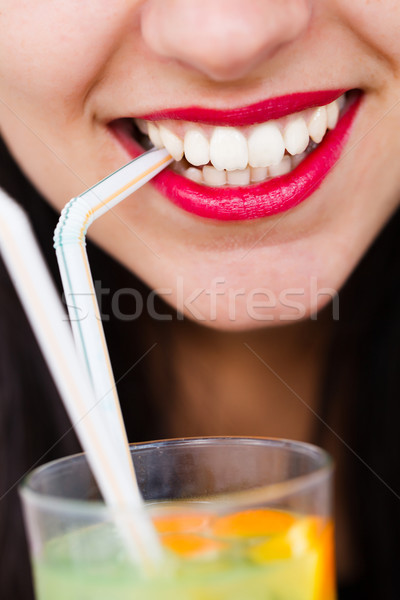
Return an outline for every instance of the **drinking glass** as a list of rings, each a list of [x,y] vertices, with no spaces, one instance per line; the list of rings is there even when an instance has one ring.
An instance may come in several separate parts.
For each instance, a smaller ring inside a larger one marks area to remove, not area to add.
[[[331,503],[332,462],[324,451],[310,444],[278,439],[228,437],[168,440],[132,445],[131,452],[139,485],[149,514],[159,535],[166,557],[151,575],[133,562],[120,529],[125,519],[141,518],[137,515],[118,513],[117,517],[103,503],[84,454],[67,457],[35,469],[20,488],[31,556],[37,600],[262,600],[336,600]]]

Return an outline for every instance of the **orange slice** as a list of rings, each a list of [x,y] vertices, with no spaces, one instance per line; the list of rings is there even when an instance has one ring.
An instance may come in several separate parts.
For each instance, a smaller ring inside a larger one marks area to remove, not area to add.
[[[314,517],[305,517],[297,519],[286,531],[278,532],[267,540],[254,546],[249,550],[249,554],[254,561],[259,562],[264,562],[289,559],[295,557],[300,557],[311,550],[316,551],[318,546],[321,532],[321,520]]]
[[[335,567],[334,544],[334,528],[332,522],[328,522],[321,535],[320,542],[320,549],[317,566],[314,600],[336,600],[336,576]]]
[[[157,530],[160,534],[169,533],[191,533],[200,531],[206,529],[210,522],[210,516],[206,514],[196,513],[191,513],[187,514],[172,514],[153,517],[153,522]]]
[[[216,519],[213,525],[213,533],[218,536],[223,537],[251,537],[268,536],[283,532],[296,522],[296,518],[288,513],[282,511],[269,509],[255,509],[227,515]]]
[[[182,556],[189,558],[204,556],[217,553],[225,548],[226,545],[213,539],[194,534],[178,534],[169,533],[162,536],[162,541],[163,545],[173,552]]]

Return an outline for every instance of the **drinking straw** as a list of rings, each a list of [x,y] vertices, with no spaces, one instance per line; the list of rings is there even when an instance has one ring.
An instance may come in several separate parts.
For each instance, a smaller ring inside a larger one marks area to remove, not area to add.
[[[113,374],[106,343],[86,250],[86,231],[93,222],[139,188],[172,162],[172,158],[165,149],[153,149],[146,152],[77,197],[72,199],[64,208],[54,234],[54,243],[74,337],[79,354],[92,382],[96,398],[107,422],[110,435],[117,447],[121,459],[130,470],[132,479],[135,478]]]
[[[23,306],[82,446],[105,502],[112,510],[117,509],[125,516],[123,524],[117,512],[116,520],[131,556],[148,572],[162,559],[162,552],[160,543],[152,525],[143,508],[143,502],[137,488],[136,480],[128,476],[125,466],[120,459],[120,447],[110,438],[103,412],[98,410],[96,397],[87,373],[82,367],[64,311],[24,211],[0,188],[0,250]]]

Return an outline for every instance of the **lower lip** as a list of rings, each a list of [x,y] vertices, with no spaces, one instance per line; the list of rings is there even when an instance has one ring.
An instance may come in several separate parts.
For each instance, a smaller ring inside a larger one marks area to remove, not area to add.
[[[321,143],[290,173],[259,184],[237,187],[215,188],[197,184],[173,171],[169,168],[154,178],[151,183],[155,188],[176,205],[188,212],[201,217],[222,221],[251,220],[271,216],[288,211],[303,202],[317,190],[340,157],[350,132],[351,126],[358,111],[362,97],[361,93],[351,104],[338,122],[334,130],[328,132]],[[111,130],[119,141],[133,158],[141,154],[144,150],[124,132],[116,127]]]

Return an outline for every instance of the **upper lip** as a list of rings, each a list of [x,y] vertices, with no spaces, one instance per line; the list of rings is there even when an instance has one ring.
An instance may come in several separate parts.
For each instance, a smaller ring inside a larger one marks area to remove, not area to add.
[[[284,116],[310,108],[329,104],[345,93],[346,89],[326,90],[296,93],[267,99],[248,105],[224,110],[198,106],[178,107],[159,110],[150,113],[133,115],[143,120],[151,121],[168,120],[183,120],[217,126],[223,124],[237,127],[261,123],[269,120],[278,119]]]

